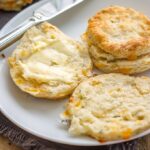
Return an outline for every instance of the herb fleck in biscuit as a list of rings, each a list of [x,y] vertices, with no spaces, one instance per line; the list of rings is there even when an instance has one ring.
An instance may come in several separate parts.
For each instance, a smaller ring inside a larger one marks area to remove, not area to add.
[[[69,101],[65,113],[63,114],[63,118],[69,119],[71,122],[69,130],[70,133],[76,135],[87,135],[92,137],[96,139],[101,142],[108,141],[123,139],[128,139],[135,135],[136,135],[150,128],[150,78],[146,77],[132,77],[120,74],[105,74],[96,76],[84,81],[77,87]]]
[[[22,39],[20,43],[9,59],[10,69],[10,73],[12,78],[15,83],[21,90],[30,94],[36,97],[55,99],[65,97],[72,93],[74,89],[82,80],[91,75],[92,66],[87,49],[82,44],[75,41],[65,35],[55,27],[48,23],[44,23],[36,27],[33,27],[26,32]]]

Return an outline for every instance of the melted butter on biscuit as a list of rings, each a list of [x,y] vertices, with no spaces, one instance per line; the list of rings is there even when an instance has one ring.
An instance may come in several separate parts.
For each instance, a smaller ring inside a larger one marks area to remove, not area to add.
[[[64,67],[68,64],[68,60],[72,58],[70,58],[64,53],[57,51],[59,49],[46,48],[46,49],[39,51],[33,54],[22,62],[20,62],[21,67],[23,70],[25,79],[26,78],[34,78],[37,80],[46,81],[44,82],[49,82],[52,80],[56,80],[63,81],[69,83],[74,81],[75,80],[76,72],[70,66]]]
[[[52,81],[52,80],[57,81],[65,82],[67,83],[71,83],[75,81],[76,79],[77,73],[75,69],[70,63],[70,61],[74,61],[72,59],[72,57],[78,57],[80,60],[80,57],[77,51],[75,46],[73,46],[69,43],[65,41],[66,40],[61,41],[57,39],[53,42],[49,43],[50,46],[48,46],[44,49],[41,49],[33,53],[27,58],[23,60],[23,62],[19,61],[21,62],[19,63],[23,71],[23,77],[26,79],[34,79],[39,81],[37,82],[46,82],[48,83]],[[39,47],[41,47],[40,44]],[[47,44],[42,44],[45,45]]]

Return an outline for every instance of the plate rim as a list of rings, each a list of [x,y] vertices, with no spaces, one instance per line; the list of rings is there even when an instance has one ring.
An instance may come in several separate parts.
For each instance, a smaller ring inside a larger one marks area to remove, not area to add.
[[[80,144],[82,143],[76,144],[78,143],[66,142],[68,141],[61,139],[63,140],[59,139],[59,142],[57,138],[50,138],[46,136],[42,135],[39,133],[27,127],[25,127],[20,123],[14,119],[10,117],[10,116],[4,108],[3,109],[0,103],[0,112],[10,121],[18,127],[20,128],[26,132],[39,138],[53,142],[61,144],[76,146],[82,146],[80,147],[89,146],[106,146],[116,144],[118,144],[131,141],[147,135],[150,134],[150,129],[147,130],[136,136],[133,136],[132,138],[125,140],[110,141],[105,143],[93,142],[93,144],[87,142],[86,144],[84,143]],[[6,29],[4,28],[6,28],[12,24],[15,20],[17,20],[18,17],[22,16],[22,15],[33,7],[35,7],[35,6],[40,4],[45,3],[48,1],[46,0],[42,0],[44,1],[35,2],[37,3],[33,4],[30,6],[26,8],[20,12],[6,23],[1,29],[0,31],[0,35],[1,37],[4,33]],[[2,53],[1,51],[0,53]],[[0,70],[1,72],[1,68]]]

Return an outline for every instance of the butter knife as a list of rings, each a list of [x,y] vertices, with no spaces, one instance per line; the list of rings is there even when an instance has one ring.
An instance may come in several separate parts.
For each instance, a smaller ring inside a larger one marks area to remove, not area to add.
[[[14,30],[0,38],[0,51],[1,51],[8,47],[14,43],[21,38],[21,37],[26,30],[33,26],[43,22],[46,21],[47,21],[55,17],[71,8],[84,1],[85,0],[74,0],[74,2],[73,3],[69,5],[64,8],[61,8],[57,5],[60,5],[62,0],[55,0],[54,3],[55,3],[54,5],[50,2],[48,2],[43,5],[39,8],[33,12],[33,16],[32,16],[29,18],[23,23],[14,29]]]

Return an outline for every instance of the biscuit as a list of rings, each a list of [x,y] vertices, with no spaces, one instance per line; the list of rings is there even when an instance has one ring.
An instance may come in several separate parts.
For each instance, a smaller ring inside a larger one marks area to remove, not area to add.
[[[10,11],[15,11],[13,10],[18,11],[23,7],[28,4],[32,3],[32,0],[0,0],[0,9]]]
[[[9,59],[8,59],[10,67],[10,73],[12,78],[15,83],[21,90],[30,94],[36,97],[55,99],[62,98],[67,96],[71,94],[75,87],[83,80],[89,76],[91,76],[92,63],[87,50],[84,44],[78,42],[73,40],[65,35],[55,27],[48,23],[44,23],[36,27],[33,27],[26,32],[22,38],[20,43]]]
[[[69,119],[70,123],[69,132],[75,136],[80,135],[87,135],[96,139],[101,142],[105,142],[115,140],[128,139],[135,135],[139,134],[144,131],[150,129],[150,78],[146,77],[133,77],[115,73],[110,74],[104,74],[96,76],[82,82],[75,90],[72,96],[67,104],[66,109],[62,116],[63,119]]]
[[[103,51],[93,46],[92,45],[89,49],[90,54],[93,62],[96,67],[101,70],[107,73],[111,73],[113,72],[127,74],[134,74],[143,72],[149,69],[150,69],[150,53],[140,56],[135,60],[121,59],[117,58],[110,54],[106,53]]]
[[[87,29],[86,34],[87,37],[90,42],[94,45],[98,47],[108,53],[112,54],[113,56],[126,58],[129,59],[136,58],[136,57],[150,52],[150,19],[141,13],[138,12],[133,9],[129,8],[126,8],[118,6],[111,6],[109,7],[104,9],[100,11],[93,17],[89,20]]]

